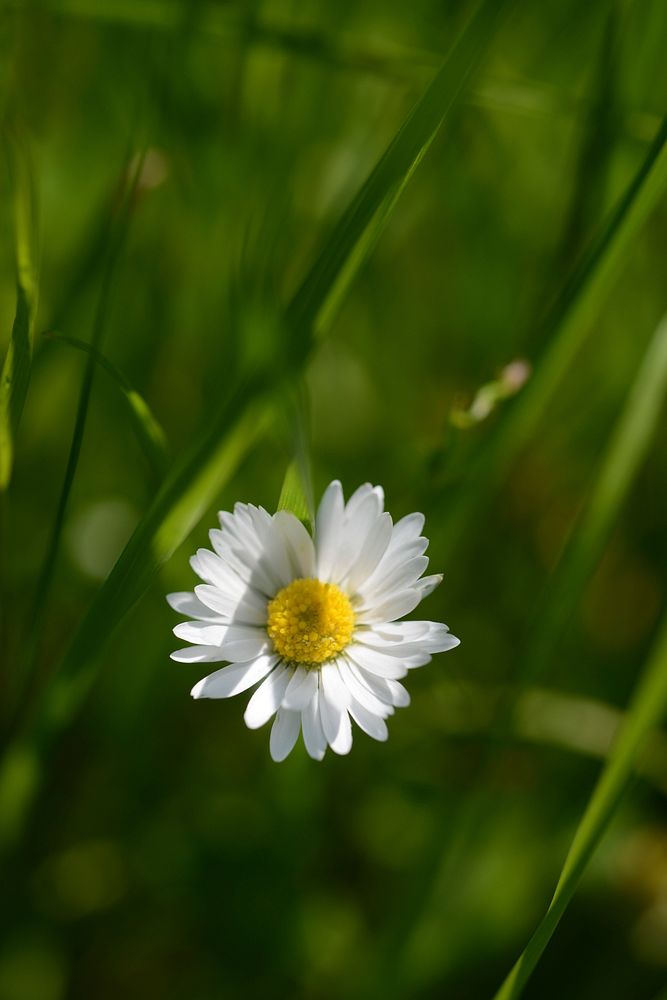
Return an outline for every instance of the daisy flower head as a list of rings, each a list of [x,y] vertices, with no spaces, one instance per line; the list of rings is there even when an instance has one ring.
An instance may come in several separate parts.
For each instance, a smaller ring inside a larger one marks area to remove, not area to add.
[[[269,741],[272,759],[282,761],[292,751],[301,730],[308,755],[321,761],[328,746],[337,754],[348,754],[352,744],[352,720],[371,738],[387,740],[386,718],[411,701],[401,681],[410,670],[430,662],[433,654],[455,648],[459,643],[444,624],[403,619],[441,582],[441,575],[423,576],[428,564],[423,514],[411,513],[394,524],[384,508],[383,489],[365,483],[345,502],[340,481],[330,483],[318,507],[313,538],[296,516],[282,509],[271,516],[264,508],[237,502],[232,513],[220,512],[220,528],[209,532],[213,551],[200,548],[190,562],[202,582],[192,592],[174,593],[166,598],[174,610],[190,619],[174,627],[174,635],[192,644],[171,654],[174,660],[191,663],[229,663],[200,680],[191,691],[193,698],[227,698],[257,685],[243,715],[248,728],[258,728],[275,716]]]

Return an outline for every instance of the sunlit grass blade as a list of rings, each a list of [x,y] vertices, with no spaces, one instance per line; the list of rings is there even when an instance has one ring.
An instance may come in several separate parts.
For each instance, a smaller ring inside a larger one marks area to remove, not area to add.
[[[307,525],[312,527],[312,518],[306,498],[305,487],[298,463],[295,459],[288,465],[283,482],[277,506],[277,510],[286,510],[290,512]]]
[[[287,310],[287,324],[294,333],[292,348],[298,350],[302,339],[309,331],[321,332],[331,320],[336,306],[388,218],[404,186],[430,145],[445,116],[461,93],[492,39],[501,17],[510,2],[486,0],[480,7],[452,47],[443,66],[339,221],[312,269]]]
[[[667,182],[667,119],[665,117],[640,167],[597,236],[542,321],[539,340],[544,346],[534,364],[534,373],[505,417],[488,449],[485,461],[472,481],[469,489],[462,489],[455,504],[451,508],[443,532],[443,545],[452,547],[461,543],[466,528],[470,527],[484,498],[492,496],[492,490],[534,434],[547,408],[584,341],[605,298],[618,274],[644,223],[664,193]]]
[[[667,621],[665,621],[606,765],[597,783],[575,835],[548,910],[517,962],[495,996],[495,1000],[515,1000],[520,996],[527,981],[538,962],[575,892],[590,860],[595,852],[625,792],[647,738],[659,723],[667,711]]]
[[[617,139],[617,127],[616,86],[618,50],[618,10],[613,6],[607,17],[595,68],[590,103],[583,118],[582,136],[577,153],[573,187],[560,239],[548,268],[549,273],[559,283],[570,268],[570,262],[576,260],[589,237],[601,220],[613,154]],[[553,293],[558,287],[551,276],[547,281],[547,288]]]
[[[330,321],[332,296],[344,270],[347,285],[364,260],[358,248],[378,212],[386,222],[388,204],[394,205],[398,193],[431,142],[436,131],[461,94],[464,86],[488,47],[502,11],[509,5],[503,0],[486,0],[461,34],[442,67],[324,244],[323,248],[286,311],[283,323],[276,325],[288,330],[289,340],[285,351],[286,367],[281,384],[274,371],[248,376],[210,418],[208,428],[161,488],[79,626],[55,678],[43,698],[40,712],[24,743],[17,744],[6,759],[6,774],[11,772],[13,754],[24,755],[31,742],[34,754],[44,749],[55,732],[67,724],[83,700],[95,673],[95,661],[105,642],[125,614],[147,588],[159,568],[180,545],[227,482],[239,461],[270,421],[277,394],[300,375],[309,357],[316,329],[322,330],[324,317]],[[8,823],[13,831],[21,824]]]
[[[561,558],[535,613],[535,627],[523,657],[519,680],[524,683],[542,675],[549,658],[580,598],[583,589],[600,556],[601,552],[646,455],[663,408],[667,389],[667,315],[660,323],[645,354],[623,410],[608,444],[586,505],[575,526]]]
[[[4,135],[9,161],[12,181],[15,223],[16,289],[16,311],[9,344],[0,375],[0,492],[7,489],[11,476],[14,458],[15,440],[28,389],[31,367],[35,317],[38,292],[36,218],[35,197],[27,141],[16,131]]]
[[[141,157],[137,162],[132,177],[128,174],[124,208],[110,226],[108,237],[106,259],[94,318],[90,344],[93,350],[89,352],[83,375],[67,461],[49,540],[37,581],[21,669],[12,671],[10,678],[10,696],[7,707],[10,715],[33,680],[38,659],[41,628],[59,553],[68,505],[78,465],[89,407],[96,367],[96,355],[101,345],[108,313],[111,289],[116,267],[126,235],[134,199],[134,195],[143,162]]]
[[[309,431],[310,423],[309,402],[305,385],[301,382],[295,386],[286,403],[292,441],[291,448],[294,458],[288,465],[279,497],[277,508],[290,511],[312,531],[314,526],[315,512],[309,442]]]
[[[166,437],[164,431],[145,400],[133,387],[125,376],[99,349],[84,341],[62,334],[50,334],[49,338],[72,347],[92,356],[96,364],[108,374],[119,390],[126,405],[131,422],[138,441],[148,461],[154,482],[159,483],[165,476],[169,462]]]
[[[557,642],[580,599],[584,585],[593,570],[649,448],[667,394],[667,316],[659,325],[644,356],[622,412],[605,451],[588,500],[573,531],[565,551],[533,616],[535,625],[515,672],[515,682],[499,700],[487,725],[488,745],[476,786],[460,813],[457,824],[442,834],[443,843],[420,869],[421,882],[413,906],[413,935],[429,908],[437,904],[429,872],[447,865],[449,871],[462,845],[473,836],[476,828],[490,826],[493,797],[482,778],[497,757],[503,742],[509,739],[516,725],[516,714],[527,684],[538,682],[547,668]],[[409,948],[410,938],[403,932]]]

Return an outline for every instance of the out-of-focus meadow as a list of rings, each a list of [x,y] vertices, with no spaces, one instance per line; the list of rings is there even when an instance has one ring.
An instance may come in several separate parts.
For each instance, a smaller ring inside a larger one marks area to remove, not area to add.
[[[630,744],[665,697],[666,659],[659,626],[665,597],[667,442],[662,399],[667,379],[667,168],[661,119],[667,108],[667,8],[662,0],[483,4],[482,20],[465,30],[475,5],[467,2],[177,2],[173,0],[18,0],[0,5],[0,107],[4,156],[0,176],[0,350],[35,340],[25,405],[11,404],[12,469],[4,456],[0,572],[3,768],[0,789],[1,878],[0,1000],[286,997],[493,997],[542,918],[618,727],[647,668],[654,684],[630,722],[600,823],[576,892],[524,991],[531,1000],[653,1000],[667,978],[667,736],[655,734],[638,754]],[[188,691],[205,670],[171,661],[173,616],[163,596],[195,582],[187,561],[223,509],[242,499],[275,509],[296,439],[288,396],[305,386],[315,493],[337,477],[349,492],[363,481],[383,483],[392,515],[424,511],[432,570],[446,574],[422,615],[447,622],[462,646],[408,677],[413,705],[390,719],[387,745],[357,734],[351,756],[313,763],[300,745],[285,763],[271,763],[266,732],[249,732],[241,720],[244,700],[192,702]],[[395,177],[375,173],[378,196],[354,241],[339,220],[462,33],[435,117]],[[324,322],[319,314],[330,262],[356,270]],[[139,539],[110,583],[104,583],[136,525]],[[638,771],[621,798],[623,767]]]

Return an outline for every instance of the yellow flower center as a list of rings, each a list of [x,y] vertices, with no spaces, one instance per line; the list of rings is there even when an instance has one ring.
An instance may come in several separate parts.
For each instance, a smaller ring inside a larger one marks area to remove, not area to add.
[[[287,660],[305,665],[320,664],[342,650],[350,641],[354,626],[354,613],[348,597],[334,584],[324,583],[312,578],[302,578],[294,581],[279,591],[275,598],[269,602],[267,630],[277,653]]]

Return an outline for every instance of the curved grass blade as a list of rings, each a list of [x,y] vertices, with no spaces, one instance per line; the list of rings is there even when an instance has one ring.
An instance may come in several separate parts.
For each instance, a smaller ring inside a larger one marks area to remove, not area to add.
[[[131,422],[138,441],[147,458],[151,471],[153,480],[157,483],[161,482],[166,473],[169,462],[166,435],[144,399],[133,387],[125,376],[100,350],[89,343],[63,334],[48,334],[50,339],[70,346],[92,356],[96,364],[109,375],[121,393],[127,407]]]
[[[663,624],[646,668],[627,713],[607,763],[596,785],[575,835],[548,910],[520,957],[496,994],[494,1000],[517,1000],[561,919],[627,788],[647,739],[667,712],[667,618]]]
[[[14,673],[13,684],[8,701],[9,713],[14,709],[33,680],[39,653],[40,633],[60,547],[67,509],[81,451],[96,366],[94,353],[89,353],[83,376],[67,462],[48,545],[37,581],[30,621],[30,631],[26,641],[23,669]],[[111,225],[108,239],[106,260],[93,323],[91,342],[94,351],[99,350],[105,328],[111,289],[116,266],[124,243],[134,198],[134,193],[143,162],[143,157],[139,157],[133,174],[128,179],[123,209]]]
[[[407,119],[339,221],[305,281],[288,307],[286,318],[293,335],[293,350],[299,350],[306,332],[321,333],[331,321],[335,308],[381,231],[407,182],[427,151],[445,116],[456,101],[487,48],[511,0],[486,0],[479,8],[450,51],[443,66],[426,92]]]
[[[401,937],[408,950],[425,915],[438,905],[441,881],[434,882],[431,873],[435,870],[451,872],[459,854],[477,831],[489,825],[493,800],[483,780],[517,723],[516,714],[528,684],[539,682],[548,666],[550,656],[581,596],[582,590],[596,563],[649,448],[667,394],[667,319],[666,315],[658,326],[642,361],[621,415],[611,436],[588,500],[559,564],[534,615],[535,627],[519,663],[514,684],[499,700],[487,729],[489,740],[475,788],[462,808],[457,822],[439,833],[440,846],[435,845],[420,867],[409,919],[401,923]]]
[[[303,381],[299,381],[294,390],[288,397],[286,403],[291,431],[293,459],[288,466],[282,486],[277,508],[290,511],[306,525],[312,533],[315,518],[315,514],[309,441],[310,414],[307,390]]]
[[[323,327],[323,317],[331,319],[331,297],[343,270],[347,268],[346,285],[364,260],[357,248],[378,211],[385,222],[397,195],[423,155],[491,41],[500,16],[512,0],[485,0],[454,46],[441,69],[325,243],[323,249],[286,311],[286,327],[291,335],[286,351],[286,371],[277,379],[275,372],[250,374],[211,418],[208,429],[162,486],[83,619],[28,732],[13,745],[0,772],[0,790],[5,773],[11,773],[13,756],[43,753],[56,732],[70,721],[86,694],[95,675],[95,661],[103,645],[128,610],[146,590],[157,571],[183,541],[229,479],[244,454],[271,419],[276,392],[302,372],[312,349],[315,329]],[[31,788],[16,808],[25,808],[35,787]],[[7,828],[15,832],[22,825],[8,820]],[[356,250],[355,267],[350,269],[349,260]],[[38,766],[30,772],[39,775]]]
[[[286,510],[292,513],[307,526],[312,528],[313,520],[306,497],[306,488],[298,462],[296,458],[288,465],[283,482],[277,506],[277,510]]]
[[[641,228],[663,195],[667,184],[667,115],[663,121],[640,167],[587,252],[548,311],[541,325],[542,356],[533,362],[534,373],[501,424],[476,475],[471,478],[471,488],[460,492],[444,527],[442,544],[449,550],[461,543],[483,501],[529,441],[562,380],[581,347]]]
[[[648,449],[663,408],[667,387],[667,314],[658,326],[645,354],[621,415],[609,442],[589,498],[535,614],[536,625],[522,662],[519,681],[523,684],[542,675],[552,652],[576,607],[584,587],[597,562]]]
[[[17,303],[10,341],[0,375],[0,491],[6,490],[10,482],[14,457],[14,443],[27,393],[31,367],[38,288],[37,260],[36,207],[32,173],[27,142],[15,131],[10,135],[5,133],[12,183],[15,220],[16,291]]]

